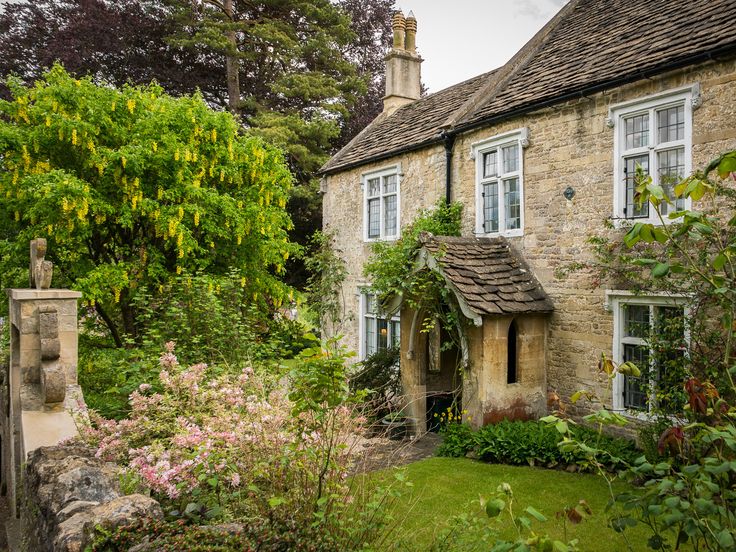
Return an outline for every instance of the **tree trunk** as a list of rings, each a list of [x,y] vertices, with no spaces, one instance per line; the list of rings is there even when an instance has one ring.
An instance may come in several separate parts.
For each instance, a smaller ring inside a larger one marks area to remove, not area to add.
[[[235,115],[239,115],[240,107],[239,61],[237,55],[238,48],[236,34],[235,30],[227,30],[226,35],[229,47],[225,54],[228,96],[228,106],[230,111]],[[232,24],[234,21],[233,0],[224,0],[224,11]]]
[[[107,326],[113,339],[117,348],[123,348],[123,343],[121,338],[117,327],[114,322],[107,313],[101,306],[98,302],[95,305],[95,309]]]

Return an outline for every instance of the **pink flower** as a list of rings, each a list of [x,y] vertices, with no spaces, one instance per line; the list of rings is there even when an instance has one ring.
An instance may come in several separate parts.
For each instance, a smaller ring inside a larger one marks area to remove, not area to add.
[[[231,474],[230,479],[231,485],[234,487],[238,487],[240,484],[240,477],[239,473],[235,472]]]
[[[139,385],[139,391],[143,393],[144,393],[151,390],[152,386],[151,385],[146,383],[143,383]]]

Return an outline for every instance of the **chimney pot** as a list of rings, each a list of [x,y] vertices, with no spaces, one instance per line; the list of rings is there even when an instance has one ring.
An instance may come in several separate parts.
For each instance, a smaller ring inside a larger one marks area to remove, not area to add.
[[[421,97],[421,83],[420,68],[422,61],[421,57],[416,53],[416,36],[417,22],[412,12],[406,19],[401,11],[397,11],[392,16],[393,46],[386,56],[386,94],[384,98],[384,113],[390,113],[402,106],[412,103]]]
[[[405,21],[406,36],[405,41],[405,48],[408,52],[412,53],[416,53],[416,44],[417,22],[416,18],[414,16],[413,12],[410,11],[408,16]]]
[[[393,49],[404,50],[405,48],[405,38],[406,20],[401,10],[394,13],[392,21],[393,37]]]

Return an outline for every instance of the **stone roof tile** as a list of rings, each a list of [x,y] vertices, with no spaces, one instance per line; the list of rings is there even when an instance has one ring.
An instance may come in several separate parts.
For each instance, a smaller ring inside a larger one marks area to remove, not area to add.
[[[472,310],[479,315],[517,314],[528,313],[544,313],[553,311],[552,304],[543,289],[523,262],[514,252],[505,238],[448,237],[432,236],[428,234],[422,236],[424,249],[436,259],[442,274],[457,291]]]

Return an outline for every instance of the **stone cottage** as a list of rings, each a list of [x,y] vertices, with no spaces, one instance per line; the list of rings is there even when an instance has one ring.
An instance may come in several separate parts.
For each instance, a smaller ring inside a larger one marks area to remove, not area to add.
[[[401,343],[401,370],[409,410],[421,430],[439,399],[450,397],[460,401],[476,425],[506,418],[529,418],[544,414],[549,390],[565,398],[579,389],[602,390],[596,363],[603,352],[617,361],[642,359],[648,352],[640,329],[649,327],[659,315],[683,313],[683,298],[662,295],[636,296],[626,289],[601,289],[586,270],[558,279],[555,270],[590,257],[585,238],[606,232],[606,221],[620,227],[634,221],[651,220],[654,215],[634,202],[634,171],[639,165],[665,187],[736,144],[736,2],[730,0],[572,0],[504,66],[423,98],[420,92],[420,57],[416,49],[417,22],[413,16],[394,15],[394,43],[386,58],[386,93],[383,112],[322,168],[324,228],[336,232],[336,246],[350,269],[343,291],[348,311],[356,314],[344,342],[364,356],[393,343]],[[430,207],[442,198],[463,203],[462,238],[428,237],[422,252],[430,268],[441,273],[470,325],[464,352],[468,364],[459,382],[455,362],[433,361],[429,336],[419,331],[407,307],[392,315],[381,311],[362,270],[374,240],[395,240],[421,209]],[[610,408],[637,415],[647,412],[649,400],[636,379],[619,376],[608,399]]]

